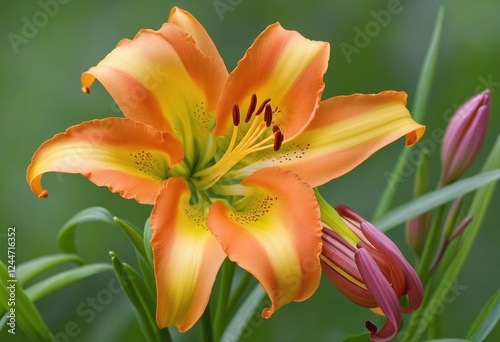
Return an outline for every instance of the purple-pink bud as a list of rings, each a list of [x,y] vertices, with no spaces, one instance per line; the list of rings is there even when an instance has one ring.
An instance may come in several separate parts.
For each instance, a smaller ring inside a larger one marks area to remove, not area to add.
[[[442,170],[440,182],[441,186],[451,183],[461,176],[471,165],[478,155],[482,146],[486,133],[488,124],[490,109],[490,91],[486,90],[475,96],[462,105],[455,113],[449,123],[444,136],[441,155],[442,163]]]

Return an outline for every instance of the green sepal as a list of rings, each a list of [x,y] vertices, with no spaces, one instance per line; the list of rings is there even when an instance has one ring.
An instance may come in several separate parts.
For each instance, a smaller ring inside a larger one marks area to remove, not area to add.
[[[321,217],[321,221],[325,223],[331,229],[336,232],[344,238],[348,238],[356,242],[360,240],[347,226],[340,215],[337,212],[322,196],[316,187],[314,190],[318,203],[320,207]]]
[[[53,341],[53,336],[36,307],[25,292],[22,286],[12,278],[10,277],[6,266],[0,260],[0,302],[5,310],[7,311],[6,316],[15,314],[15,328],[20,328],[31,341]],[[11,301],[10,296],[12,285],[15,290],[15,302]],[[11,328],[8,324],[11,318],[7,317],[7,329]],[[10,304],[15,303],[15,305]]]
[[[114,252],[110,252],[110,254],[114,270],[118,280],[124,291],[134,307],[139,324],[144,335],[147,341],[171,341],[171,338],[168,329],[159,329],[156,324],[155,317],[155,302],[140,275],[130,266],[124,263],[122,263]]]
[[[26,283],[33,279],[33,278],[50,269],[65,263],[75,263],[81,265],[85,262],[77,255],[75,254],[57,254],[45,256],[30,260],[19,265],[16,270],[16,277],[18,281],[22,284]]]

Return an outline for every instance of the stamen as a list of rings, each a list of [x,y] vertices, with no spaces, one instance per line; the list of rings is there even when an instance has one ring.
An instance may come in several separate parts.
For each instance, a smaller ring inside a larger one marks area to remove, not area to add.
[[[270,126],[272,122],[272,118],[273,112],[271,107],[268,103],[268,105],[266,105],[265,110],[264,118],[267,127],[271,127]]]
[[[233,122],[234,126],[238,126],[240,122],[240,110],[238,104],[235,103],[233,106],[232,112]]]
[[[277,130],[274,135],[275,138],[274,143],[274,148],[273,146],[274,151],[278,151],[280,148],[284,139],[284,136],[281,130]]]
[[[276,131],[280,130],[278,125],[273,125],[272,130],[273,134],[277,132]]]
[[[245,119],[245,123],[248,123],[250,120],[252,115],[255,110],[257,101],[257,97],[256,94],[252,94],[251,100],[250,103]]]
[[[270,98],[267,99],[263,101],[263,102],[257,111],[255,115],[257,116],[261,114],[265,107],[271,100]]]

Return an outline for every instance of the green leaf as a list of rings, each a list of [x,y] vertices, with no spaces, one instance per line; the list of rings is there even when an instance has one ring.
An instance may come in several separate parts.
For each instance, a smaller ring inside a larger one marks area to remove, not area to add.
[[[112,225],[116,225],[115,224],[113,217],[106,209],[99,207],[92,207],[84,210],[78,213],[69,220],[62,228],[59,233],[58,238],[58,245],[60,250],[65,253],[71,253],[78,254],[74,241],[75,230],[77,226],[83,223],[90,222],[97,222],[95,221],[104,222]]]
[[[114,221],[118,226],[122,228],[122,229],[129,239],[138,252],[146,258],[146,252],[144,247],[144,243],[143,239],[136,228],[131,224],[116,217],[114,217]]]
[[[365,333],[357,335],[356,335],[345,338],[342,342],[370,342],[369,333]]]
[[[108,264],[99,263],[101,264],[93,264],[80,266],[76,268],[62,272],[41,281],[33,285],[26,289],[26,293],[30,298],[31,300],[35,302],[47,295],[73,283],[79,281],[96,274],[109,271],[113,271],[113,268]]]
[[[150,223],[150,219],[148,218],[145,223],[145,225],[143,235],[144,249],[145,247],[146,255],[147,259],[152,266],[154,262],[153,259],[153,255],[152,248],[150,242],[152,238],[152,232]]]
[[[246,328],[248,323],[252,317],[255,313],[266,294],[266,293],[259,283],[250,294],[244,302],[240,308],[232,318],[225,331],[220,341],[240,341],[240,338],[243,331],[248,331]],[[256,325],[249,328],[256,328]]]
[[[145,253],[145,257],[137,255],[138,261],[141,271],[144,276],[144,280],[151,294],[156,298],[156,283],[154,275],[153,266],[154,265],[152,252],[152,248],[150,242],[152,235],[149,218],[148,218],[145,223],[143,234],[143,241]]]
[[[427,104],[435,69],[438,54],[441,35],[444,19],[444,7],[442,6],[439,11],[434,28],[433,34],[427,52],[420,74],[415,95],[415,101],[411,112],[414,119],[418,122],[423,122]],[[397,163],[393,169],[387,185],[382,195],[374,215],[374,220],[380,218],[390,207],[397,189],[401,180],[403,170],[410,154],[411,148],[404,148],[399,157]]]
[[[448,255],[451,262],[447,263],[444,269],[444,274],[432,293],[425,301],[425,306],[422,307],[413,314],[406,336],[409,336],[403,341],[419,341],[421,334],[425,331],[425,327],[421,327],[421,323],[432,321],[438,312],[434,309],[441,306],[444,300],[446,300],[448,292],[453,288],[452,284],[454,284],[467,258],[483,220],[492,197],[496,184],[495,182],[491,182],[477,190],[471,204],[468,215],[473,215],[474,218],[462,235],[461,243],[456,249],[453,255]],[[500,136],[499,136],[487,160],[484,165],[482,175],[493,172],[500,172]],[[425,320],[420,319],[425,316]]]
[[[52,268],[62,264],[71,262],[72,263],[83,264],[83,260],[79,256],[75,254],[57,254],[55,255],[45,256],[34,259],[26,262],[18,266],[16,270],[16,277],[21,284],[24,284],[32,279],[38,275]]]
[[[401,224],[414,217],[424,213],[434,208],[447,203],[456,198],[500,179],[500,170],[492,170],[469,177],[414,199],[393,209],[380,218],[373,223],[382,231],[387,231]]]
[[[496,325],[500,318],[500,288],[490,299],[484,307],[479,315],[471,327],[466,337],[472,341],[481,342],[485,340]]]
[[[17,282],[16,279],[10,277],[6,267],[0,260],[0,302],[7,311],[7,315],[15,315],[15,326],[22,330],[31,341],[53,341],[52,333],[50,332],[38,310],[23,289],[20,283]],[[15,294],[15,305],[12,305],[11,296],[10,298],[11,293]],[[11,317],[7,317],[7,325],[9,322]],[[6,328],[10,329],[11,327]]]
[[[171,338],[168,329],[159,329],[156,324],[155,317],[155,302],[145,284],[140,276],[133,268],[126,264],[121,262],[114,252],[110,252],[110,254],[114,270],[120,284],[133,305],[135,309],[139,324],[147,341],[171,341]]]
[[[138,229],[128,222],[115,217],[105,209],[100,207],[90,207],[78,213],[69,220],[62,228],[59,233],[58,240],[59,249],[63,252],[68,253],[77,253],[77,251],[74,238],[76,229],[80,224],[91,222],[103,222],[119,228],[124,232],[138,253],[140,253],[144,258],[148,258],[144,247],[144,243]]]

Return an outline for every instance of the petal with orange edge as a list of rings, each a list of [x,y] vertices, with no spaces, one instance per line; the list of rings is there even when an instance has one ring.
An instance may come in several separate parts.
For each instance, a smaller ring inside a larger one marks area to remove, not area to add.
[[[239,62],[237,68],[230,74],[217,107],[217,118],[216,135],[227,134],[231,132],[232,116],[232,108],[235,103],[245,110],[250,107],[252,94],[257,94],[258,104],[268,98],[272,100],[268,103],[273,110],[273,123],[279,126],[286,138],[290,138],[303,129],[313,116],[318,106],[321,95],[324,88],[323,76],[327,69],[329,54],[329,44],[325,42],[308,40],[297,32],[286,30],[277,23],[266,28],[257,38],[254,43]]]
[[[181,332],[191,328],[203,313],[207,305],[216,275],[226,255],[217,241],[208,229],[206,223],[206,209],[201,205],[190,206],[190,192],[187,182],[181,178],[170,178],[160,192],[151,215],[151,225],[153,232],[151,243],[153,251],[155,273],[157,289],[157,323],[160,328],[176,325]]]
[[[360,94],[334,97],[320,103],[319,109],[311,123],[303,132],[293,139],[285,142],[278,152],[270,151],[264,151],[253,155],[254,161],[233,174],[238,177],[244,177],[261,168],[272,166],[279,166],[293,171],[314,187],[321,185],[348,172],[365,160],[376,151],[406,134],[406,145],[411,146],[421,138],[425,130],[425,126],[419,124],[414,121],[405,106],[407,94],[403,92],[386,91],[381,93],[368,95]]]
[[[64,133],[60,133],[42,144],[34,154],[27,170],[27,180],[33,192],[40,197],[45,197],[49,194],[42,188],[41,179],[44,173],[49,172],[80,173],[99,186],[106,186],[113,192],[117,192],[125,198],[135,198],[139,203],[153,204],[157,194],[170,168],[182,160],[183,156],[180,144],[168,133],[160,132],[149,126],[131,119],[112,118],[101,120],[94,120],[85,122],[67,129]]]
[[[221,70],[219,61],[206,55],[197,46],[194,38],[174,24],[166,23],[158,31],[148,30],[141,30],[133,40],[124,39],[97,65],[82,74],[82,83],[84,90],[88,90],[96,78],[103,84],[123,112],[125,116],[148,124],[159,130],[168,132],[178,139],[183,146],[186,158],[194,165],[197,151],[204,150],[206,141],[215,120],[215,108],[223,85],[227,77],[227,71]]]
[[[208,218],[208,226],[222,246],[228,257],[257,278],[271,299],[272,305],[262,312],[263,317],[268,318],[283,305],[292,301],[302,301],[310,297],[319,285],[321,270],[319,259],[322,245],[319,207],[311,187],[291,172],[275,168],[268,168],[256,172],[243,181],[242,185],[254,190],[230,207],[220,200],[210,206]]]
[[[177,7],[175,7],[171,10],[168,22],[174,24],[192,36],[198,48],[210,58],[220,71],[219,72],[227,74],[227,70],[221,57],[214,43],[204,28],[195,17],[188,12]]]

